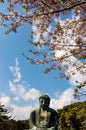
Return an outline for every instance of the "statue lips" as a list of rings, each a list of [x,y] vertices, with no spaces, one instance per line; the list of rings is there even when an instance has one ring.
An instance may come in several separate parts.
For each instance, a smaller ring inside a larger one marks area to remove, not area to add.
[[[48,108],[48,106],[44,104],[41,105],[42,109],[43,109],[47,110]]]
[[[30,130],[35,130],[33,129],[35,125],[36,129],[37,130],[56,130],[57,124],[58,113],[53,109],[49,107],[50,101],[50,97],[48,95],[44,94],[45,95],[41,95],[39,98],[39,108],[32,111],[30,115],[30,120],[32,124],[32,129]]]

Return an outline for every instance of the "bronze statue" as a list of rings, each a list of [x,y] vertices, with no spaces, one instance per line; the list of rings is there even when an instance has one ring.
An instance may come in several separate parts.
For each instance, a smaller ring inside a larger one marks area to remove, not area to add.
[[[33,126],[31,130],[57,130],[57,125],[58,113],[53,109],[49,107],[50,101],[50,97],[48,95],[44,94],[45,95],[41,95],[39,98],[39,101],[40,107],[37,109],[31,112],[30,116],[30,120],[32,124],[32,126]]]

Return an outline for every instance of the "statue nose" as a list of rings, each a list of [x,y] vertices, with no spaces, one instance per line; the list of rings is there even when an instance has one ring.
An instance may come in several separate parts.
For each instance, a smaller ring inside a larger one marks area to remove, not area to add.
[[[44,104],[45,104],[45,102],[41,103]]]

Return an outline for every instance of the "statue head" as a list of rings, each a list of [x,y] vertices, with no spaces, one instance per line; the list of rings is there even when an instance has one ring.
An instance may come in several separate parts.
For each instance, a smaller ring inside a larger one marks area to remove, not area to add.
[[[40,96],[39,99],[40,108],[44,109],[48,109],[49,107],[50,101],[50,97],[46,94],[44,94]]]

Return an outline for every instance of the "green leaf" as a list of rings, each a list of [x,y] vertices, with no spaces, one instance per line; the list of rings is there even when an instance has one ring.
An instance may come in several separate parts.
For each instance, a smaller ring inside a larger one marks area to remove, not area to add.
[[[0,24],[0,27],[4,25],[2,24]]]
[[[24,12],[26,13],[30,13],[30,9],[29,11],[28,7],[24,6],[22,7]]]
[[[9,34],[9,30],[5,32],[6,35]]]
[[[80,89],[83,85],[81,84],[76,86],[78,87],[76,88]]]
[[[60,28],[61,26],[59,22],[56,24],[56,28]]]
[[[33,41],[29,39],[28,38],[28,42],[31,44],[33,44]]]
[[[0,0],[0,3],[4,3],[4,0]]]

